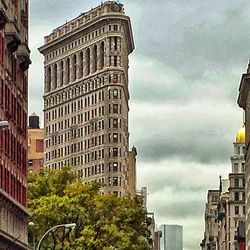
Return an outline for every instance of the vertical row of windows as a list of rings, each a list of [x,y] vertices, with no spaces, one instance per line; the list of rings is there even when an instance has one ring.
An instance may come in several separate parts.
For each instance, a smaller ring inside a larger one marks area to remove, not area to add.
[[[0,151],[1,153],[6,155],[15,165],[17,165],[20,170],[26,175],[27,156],[26,154],[27,152],[25,148],[16,138],[10,131],[11,130],[0,130]]]
[[[0,166],[0,188],[2,189],[18,202],[23,205],[25,205],[26,199],[26,187],[22,185],[22,184],[19,179],[8,171],[1,163]]]
[[[4,62],[4,38],[2,33],[0,30],[0,64],[3,64]]]
[[[15,95],[13,94],[11,90],[7,85],[8,84],[4,84],[4,81],[0,79],[0,107],[2,107],[8,119],[14,121],[23,133],[26,134],[27,121],[26,120],[26,113],[22,106],[19,102]]]

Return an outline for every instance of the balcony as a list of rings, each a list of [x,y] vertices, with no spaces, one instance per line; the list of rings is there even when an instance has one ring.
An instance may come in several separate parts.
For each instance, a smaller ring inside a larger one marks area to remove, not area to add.
[[[7,24],[6,22],[5,31],[7,43],[7,46],[8,48],[12,53],[16,51],[21,42],[19,38],[18,31],[16,26],[14,22],[8,22]]]
[[[24,69],[24,71],[28,69],[30,64],[31,64],[30,55],[30,51],[27,45],[23,43],[18,47],[18,49],[16,53],[18,60],[19,66],[23,71]]]
[[[6,23],[8,22],[8,18],[5,12],[3,5],[0,5],[0,30],[4,28]]]

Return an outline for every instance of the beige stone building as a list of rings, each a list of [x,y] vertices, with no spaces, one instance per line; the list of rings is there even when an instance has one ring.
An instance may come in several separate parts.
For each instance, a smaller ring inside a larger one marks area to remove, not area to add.
[[[129,151],[128,158],[128,192],[132,195],[130,196],[135,196],[136,194],[136,163],[137,149],[133,146],[131,151]]]
[[[204,237],[200,245],[202,250],[215,250],[219,249],[217,247],[218,243],[217,241],[219,232],[218,213],[218,207],[220,199],[220,190],[208,190],[207,198],[207,202],[205,208],[205,226]]]
[[[41,170],[43,166],[44,154],[44,129],[41,129],[39,125],[39,117],[34,113],[29,117],[28,138],[28,154],[29,168],[29,172],[35,173],[36,174],[40,173]]]
[[[216,201],[218,198],[218,202],[211,203],[211,191],[208,192],[208,201],[206,206],[205,219],[205,231],[204,238],[201,244],[202,250],[216,249],[225,250],[239,250],[244,249],[245,239],[243,235],[239,235],[239,229],[245,221],[245,165],[244,154],[243,154],[245,146],[245,127],[243,126],[237,133],[234,145],[234,152],[231,158],[231,171],[228,179],[220,180],[220,188],[216,191],[217,195],[212,194],[212,200]]]
[[[44,166],[48,169],[59,169],[66,165],[71,167],[84,182],[96,180],[104,184],[103,193],[112,193],[120,196],[126,193],[128,189],[128,114],[129,108],[128,103],[129,99],[128,82],[128,56],[134,50],[134,46],[130,18],[125,15],[123,5],[115,1],[107,1],[57,28],[49,35],[45,37],[44,44],[39,50],[44,56],[44,67],[45,73],[44,96],[45,151]]]
[[[231,159],[231,165],[232,167],[231,172],[229,175],[229,190],[228,188],[229,195],[227,216],[228,220],[228,241],[227,239],[228,246],[227,246],[229,250],[239,249],[239,244],[238,239],[236,236],[238,228],[241,222],[245,222],[245,162],[244,158],[245,142],[245,127],[243,126],[238,132],[234,144],[234,153]]]
[[[250,151],[249,149],[250,137],[250,88],[250,65],[248,65],[247,73],[243,74],[241,79],[239,91],[238,101],[238,105],[245,110],[245,127],[246,131],[245,142],[245,171],[246,193],[246,249],[249,250],[250,248]]]

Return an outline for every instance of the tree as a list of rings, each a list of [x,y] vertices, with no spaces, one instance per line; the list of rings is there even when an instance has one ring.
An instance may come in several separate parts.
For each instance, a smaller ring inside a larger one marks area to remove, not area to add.
[[[60,224],[70,223],[75,222],[77,225],[75,229],[59,228],[48,237],[44,241],[43,245],[44,249],[105,250],[117,249],[118,250],[144,250],[149,249],[148,233],[146,221],[146,212],[144,208],[140,197],[131,198],[130,196],[117,197],[113,195],[102,195],[99,193],[100,185],[95,182],[87,184],[77,181],[73,173],[67,168],[63,168],[61,171],[43,172],[38,175],[30,175],[29,182],[28,206],[32,214],[31,218],[35,225],[32,231],[35,235],[37,239],[40,239],[43,233],[53,226]]]

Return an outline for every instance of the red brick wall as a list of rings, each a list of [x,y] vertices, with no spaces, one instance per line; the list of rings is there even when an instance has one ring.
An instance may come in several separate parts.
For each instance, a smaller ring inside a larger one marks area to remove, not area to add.
[[[26,140],[27,132],[27,78],[24,72],[19,67],[15,53],[4,53],[7,49],[3,32],[0,31],[0,120],[7,120],[9,123],[9,128],[4,130],[0,128],[0,188],[9,194],[13,198],[21,204],[25,206],[26,204],[26,195],[27,163],[27,138]],[[9,55],[9,61],[11,61],[11,67],[7,71],[4,64],[5,60],[4,55]]]

